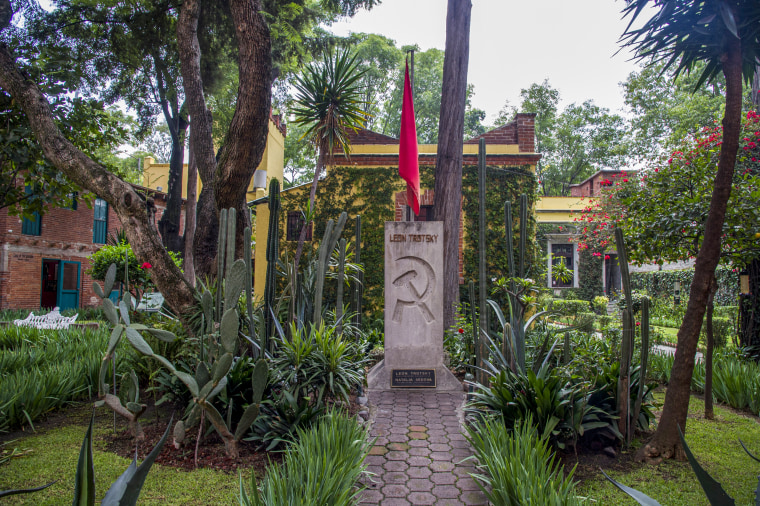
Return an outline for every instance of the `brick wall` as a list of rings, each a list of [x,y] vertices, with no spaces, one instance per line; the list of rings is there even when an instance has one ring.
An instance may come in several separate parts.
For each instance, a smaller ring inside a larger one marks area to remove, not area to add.
[[[404,221],[406,216],[407,202],[407,198],[406,191],[396,192],[394,205],[395,213],[395,222]],[[458,256],[459,260],[458,271],[460,285],[464,282],[463,270],[464,266],[463,257],[464,232],[462,224],[464,216],[460,207],[460,218]],[[434,190],[421,190],[420,202],[420,206],[432,206],[434,202]]]
[[[43,259],[80,262],[79,307],[90,307],[99,305],[100,301],[92,290],[92,278],[85,273],[90,266],[88,257],[103,245],[93,243],[94,210],[80,200],[76,210],[57,208],[51,209],[41,217],[41,236],[22,235],[22,218],[15,216],[9,216],[7,207],[0,210],[0,309],[37,309],[41,305]],[[165,210],[165,194],[156,193],[153,197],[156,208],[155,226]],[[113,234],[121,228],[120,220],[109,206],[108,213],[108,235]],[[184,230],[184,212],[181,221],[181,229]]]

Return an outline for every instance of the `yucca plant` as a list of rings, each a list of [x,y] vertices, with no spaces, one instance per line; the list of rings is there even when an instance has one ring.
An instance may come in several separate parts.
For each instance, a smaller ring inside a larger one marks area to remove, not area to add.
[[[519,422],[511,432],[498,417],[487,419],[476,425],[467,427],[468,439],[475,453],[478,464],[479,472],[472,474],[491,504],[498,506],[520,506],[528,504],[555,506],[561,506],[581,504],[581,500],[576,496],[573,478],[574,468],[565,477],[559,464],[547,439],[540,436],[535,428],[531,416]]]
[[[356,58],[346,49],[335,54],[325,53],[322,61],[308,65],[294,83],[296,90],[295,106],[293,110],[296,124],[308,127],[303,136],[308,138],[318,147],[318,159],[310,191],[306,220],[300,234],[295,257],[295,266],[299,265],[309,223],[314,210],[317,184],[322,171],[331,160],[335,150],[342,150],[347,156],[349,151],[348,135],[365,124],[367,115],[364,109],[364,95],[360,80],[365,72],[359,68]]]

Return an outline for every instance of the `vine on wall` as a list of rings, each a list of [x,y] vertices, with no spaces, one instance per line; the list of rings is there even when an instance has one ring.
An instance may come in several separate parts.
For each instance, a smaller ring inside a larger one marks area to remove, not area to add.
[[[672,298],[674,294],[674,287],[676,280],[681,283],[681,299],[687,301],[695,270],[691,269],[647,272],[631,273],[631,285],[633,290],[645,291],[652,297]],[[715,295],[714,301],[716,306],[730,306],[737,305],[738,295],[738,274],[728,267],[719,267],[715,270],[718,284],[718,290]]]

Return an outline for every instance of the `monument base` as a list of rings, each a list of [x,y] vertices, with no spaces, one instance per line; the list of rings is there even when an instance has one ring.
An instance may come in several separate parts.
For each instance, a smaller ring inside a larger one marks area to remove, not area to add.
[[[432,368],[425,368],[426,371],[431,369],[435,371],[435,386],[428,386],[427,381],[424,386],[417,387],[413,386],[392,386],[392,369],[386,367],[385,360],[382,360],[369,371],[367,378],[368,388],[373,391],[405,390],[424,391],[450,391],[460,392],[464,389],[462,383],[453,375],[449,369],[442,365]]]

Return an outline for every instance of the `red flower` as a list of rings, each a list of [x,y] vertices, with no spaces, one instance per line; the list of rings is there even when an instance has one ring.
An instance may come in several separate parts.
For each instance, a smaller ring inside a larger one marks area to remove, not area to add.
[[[628,180],[629,179],[625,178],[624,177],[623,182],[628,182]]]
[[[464,329],[460,328],[459,327],[458,332],[459,334],[463,334],[464,333]]]
[[[605,255],[604,258],[605,260],[609,260],[611,258],[610,255]]]
[[[149,262],[145,262],[139,267],[142,269],[148,269],[152,268],[152,266]]]
[[[636,326],[640,326],[641,324],[641,322],[636,322]]]

